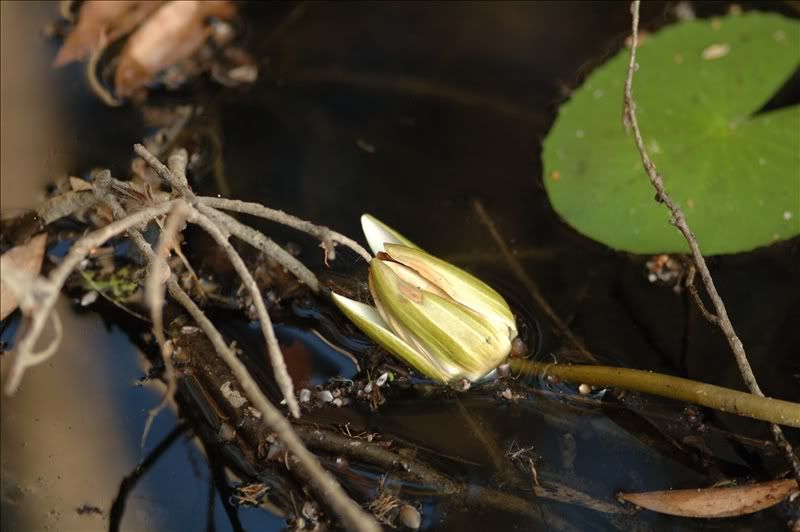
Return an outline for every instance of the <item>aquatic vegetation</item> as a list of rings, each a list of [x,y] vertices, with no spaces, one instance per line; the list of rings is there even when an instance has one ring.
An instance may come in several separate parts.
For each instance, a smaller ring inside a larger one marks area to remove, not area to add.
[[[509,355],[517,330],[514,315],[503,297],[479,279],[455,266],[424,252],[407,239],[370,215],[363,215],[362,227],[372,250],[376,255],[370,263],[369,284],[375,308],[334,293],[333,298],[338,307],[362,330],[375,341],[425,375],[442,382],[450,382],[464,378],[473,381],[481,378],[498,366]]]

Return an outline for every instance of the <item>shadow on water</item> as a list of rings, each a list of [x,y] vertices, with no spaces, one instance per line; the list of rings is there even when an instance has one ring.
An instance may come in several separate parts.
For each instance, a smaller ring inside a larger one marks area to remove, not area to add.
[[[552,327],[534,299],[520,287],[472,204],[479,199],[514,253],[554,310],[600,359],[741,389],[740,379],[725,342],[679,294],[647,280],[643,258],[616,253],[575,233],[551,210],[541,183],[540,144],[569,89],[620,46],[630,22],[626,4],[569,2],[439,3],[351,3],[305,2],[301,4],[246,4],[250,46],[260,60],[260,79],[254,86],[227,91],[203,89],[203,133],[219,142],[229,196],[267,204],[358,237],[360,213],[373,213],[424,247],[471,270],[506,294],[529,325],[537,357],[570,355],[571,349]],[[472,486],[502,486],[506,479],[496,459],[529,447],[541,479],[572,485],[598,499],[612,501],[615,492],[711,485],[715,474],[669,452],[652,420],[681,425],[683,406],[664,401],[598,395],[587,408],[544,392],[508,402],[489,385],[461,394],[445,392],[428,397],[413,390],[393,389],[378,412],[361,405],[313,410],[307,421],[348,426],[402,441],[435,466]],[[796,376],[800,368],[792,354],[799,344],[800,252],[797,241],[742,256],[712,259],[713,272],[764,389],[777,398],[799,399]],[[420,492],[425,528],[565,529],[770,528],[784,526],[777,514],[769,512],[711,523],[647,515],[615,517],[576,506],[533,498],[530,483],[512,489],[548,511],[538,520],[495,509],[469,497],[456,504],[444,504],[433,494]],[[125,175],[130,145],[141,139],[141,122],[130,109],[102,110],[76,81],[60,97],[75,135],[68,138],[69,172],[79,173],[99,164]],[[360,339],[335,337],[336,325],[325,324],[322,313],[294,308],[294,319],[280,325],[277,331],[299,388],[355,375],[355,362],[340,351],[358,352]],[[717,465],[725,472],[766,472],[770,464],[754,464],[721,435],[718,446],[725,458]],[[275,240],[300,242],[303,260],[322,270],[322,257],[315,244],[278,227],[262,225]],[[257,327],[231,320],[224,331],[249,352],[262,353]],[[722,415],[707,414],[730,431],[764,439],[767,427]],[[183,476],[196,451],[168,452],[161,466]],[[667,4],[645,3],[645,24],[655,27],[671,21]],[[246,527],[278,527],[275,518],[249,509],[242,514]],[[339,272],[364,271],[358,259],[342,254],[332,268]],[[201,477],[185,500],[200,501],[207,491],[207,471]],[[197,510],[170,500],[170,513],[189,515]],[[139,430],[143,406],[119,405],[139,412],[127,431]],[[196,183],[202,192],[216,192],[219,182],[210,179]],[[163,435],[169,423],[161,419],[155,428]],[[221,508],[217,510],[217,524],[226,527]],[[714,4],[704,9],[722,12],[725,6]]]

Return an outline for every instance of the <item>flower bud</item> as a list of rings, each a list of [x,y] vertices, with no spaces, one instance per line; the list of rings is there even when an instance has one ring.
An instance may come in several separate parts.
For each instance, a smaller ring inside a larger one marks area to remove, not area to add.
[[[419,249],[407,239],[368,215],[364,215],[361,220],[370,245],[377,255],[370,263],[369,284],[376,308],[333,294],[334,302],[358,327],[379,344],[427,376],[443,382],[450,382],[465,378],[474,381],[489,373],[507,357],[517,333],[514,317],[507,303],[496,291],[472,275]]]

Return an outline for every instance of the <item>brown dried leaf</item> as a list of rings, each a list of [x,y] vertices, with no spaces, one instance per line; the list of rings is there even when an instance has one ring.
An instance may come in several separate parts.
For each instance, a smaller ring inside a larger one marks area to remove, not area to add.
[[[106,42],[112,42],[131,31],[163,2],[156,1],[121,0],[111,2],[100,0],[87,0],[80,7],[77,25],[67,37],[53,62],[53,67],[60,67],[75,61],[79,61],[87,58],[99,48],[104,34]]]
[[[126,97],[147,84],[160,72],[194,55],[211,34],[212,30],[206,23],[206,18],[213,16],[225,19],[235,16],[236,6],[228,0],[190,0],[178,1],[174,0],[164,5],[147,20],[130,38],[121,53],[115,76],[115,89],[118,96]]]
[[[81,191],[92,190],[92,184],[78,177],[70,176],[69,179],[70,186],[72,190],[77,192]]]
[[[727,487],[630,493],[621,493],[617,495],[623,500],[652,511],[670,515],[700,518],[716,518],[738,516],[753,513],[770,507],[782,501],[793,492],[798,490],[797,482],[793,479],[772,481],[733,487]]]
[[[13,294],[2,281],[2,275],[6,268],[12,268],[29,274],[33,276],[38,275],[42,265],[47,237],[46,233],[41,233],[31,239],[28,243],[14,247],[0,256],[0,320],[4,319],[17,308],[18,302]]]

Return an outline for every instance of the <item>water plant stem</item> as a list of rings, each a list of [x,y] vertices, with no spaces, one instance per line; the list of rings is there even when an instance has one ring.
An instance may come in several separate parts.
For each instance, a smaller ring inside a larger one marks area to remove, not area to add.
[[[697,404],[724,412],[796,428],[800,428],[800,403],[771,398],[678,377],[641,370],[608,366],[555,364],[522,360],[515,360],[510,364],[514,370],[527,374],[542,374],[579,384],[586,384],[598,387],[614,387],[626,390],[647,393],[681,401]]]

